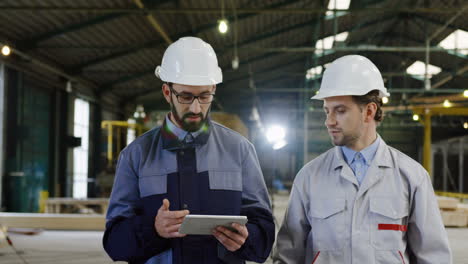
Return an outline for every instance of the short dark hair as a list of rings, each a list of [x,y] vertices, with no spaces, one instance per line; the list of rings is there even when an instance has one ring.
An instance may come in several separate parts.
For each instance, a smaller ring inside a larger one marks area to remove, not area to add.
[[[384,117],[382,108],[383,104],[382,99],[379,95],[379,90],[373,90],[368,93],[364,95],[360,96],[352,96],[353,101],[361,107],[366,105],[370,103],[374,103],[377,105],[377,109],[374,118],[375,121],[380,122],[382,121]]]

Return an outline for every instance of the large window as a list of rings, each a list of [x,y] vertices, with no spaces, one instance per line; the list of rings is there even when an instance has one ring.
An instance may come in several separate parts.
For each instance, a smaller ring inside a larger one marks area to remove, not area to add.
[[[81,146],[77,147],[73,149],[73,198],[87,198],[88,174],[88,162],[89,140],[89,121],[90,117],[89,110],[89,103],[81,99],[75,99],[74,106],[74,137],[78,137],[81,138]]]

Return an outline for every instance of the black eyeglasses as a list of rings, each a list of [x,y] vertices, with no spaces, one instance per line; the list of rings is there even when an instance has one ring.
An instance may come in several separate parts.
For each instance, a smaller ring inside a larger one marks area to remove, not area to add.
[[[175,91],[172,87],[172,85],[168,85],[171,91],[176,97],[178,102],[182,104],[192,104],[195,99],[197,99],[200,104],[207,104],[211,103],[214,99],[215,94],[211,94],[207,93],[196,96],[191,94],[181,94]]]

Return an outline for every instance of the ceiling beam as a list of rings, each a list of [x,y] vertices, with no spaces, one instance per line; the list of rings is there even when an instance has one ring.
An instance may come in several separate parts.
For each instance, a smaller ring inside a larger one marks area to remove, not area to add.
[[[253,39],[250,39],[238,44],[238,48],[260,41],[264,40],[273,36],[301,28],[305,27],[317,22],[317,19],[313,19],[303,23],[284,28],[270,33],[264,34]],[[129,76],[123,77],[110,83],[105,84],[103,87],[103,92],[107,91],[112,90],[112,86],[120,83],[125,82],[139,78],[147,74],[152,74],[154,70],[149,70]],[[389,15],[364,23],[352,27],[350,31],[351,32],[358,30],[381,23],[392,18],[395,15]],[[245,62],[241,61],[240,65],[244,65],[258,60],[275,56],[276,52],[274,52],[264,56],[259,57],[254,60],[249,60]],[[227,48],[216,52],[220,55],[217,56],[220,57],[226,52],[234,47],[234,45],[232,45]]]
[[[304,46],[306,47],[254,47],[242,48],[245,50],[260,52],[275,52],[282,53],[286,52],[293,53],[311,53],[317,51],[332,51],[337,52],[341,51],[345,52],[354,51],[362,51],[385,52],[425,52],[427,49],[426,47],[422,46],[383,46],[369,45],[365,44],[367,45],[363,45],[340,47],[335,47],[327,49],[317,48]],[[447,52],[453,49],[447,49],[437,46],[433,46],[428,48],[429,52],[440,52],[449,53]],[[468,48],[464,48],[462,49],[456,49],[459,50],[468,50]]]
[[[21,50],[27,51],[36,48],[39,43],[57,37],[84,29],[93,26],[106,22],[108,22],[126,15],[126,13],[113,13],[93,18],[85,22],[76,24],[68,25],[61,27],[55,30],[39,34],[30,38],[22,40],[17,45],[23,49]]]
[[[106,56],[97,58],[79,65],[74,66],[71,70],[73,72],[81,72],[85,68],[89,67],[106,62],[107,61],[117,59],[121,57],[127,56],[143,49],[152,48],[160,46],[165,46],[165,43],[158,40],[153,40],[142,44],[133,46],[120,51],[115,53],[110,54]],[[173,37],[173,39],[178,39],[185,36],[190,35],[196,35],[207,31],[212,30],[217,27],[217,22],[206,24],[201,26],[195,30],[189,30],[178,35]],[[288,1],[276,4],[271,6],[271,8],[274,8],[291,4],[294,2],[298,2],[300,0],[296,0],[292,1]],[[238,16],[237,20],[240,21],[253,17],[256,14],[245,14]],[[226,18],[229,20],[233,20],[233,16]],[[219,8],[218,11],[219,14]]]
[[[131,14],[124,12],[113,12],[101,16],[95,17],[87,21],[75,24],[67,25],[58,28],[52,31],[46,32],[32,37],[27,39],[22,40],[18,43],[18,47],[25,52],[34,48],[36,48],[39,43],[61,36],[65,34],[69,34],[81,30],[94,26],[120,18],[124,17]],[[163,4],[169,2],[171,0],[157,0],[157,4]],[[150,2],[147,0],[143,1],[146,2]]]
[[[153,15],[154,14],[148,13],[150,14],[145,15],[147,19],[151,25],[166,42],[166,44],[170,45],[173,42],[166,32],[162,26]],[[134,2],[140,9],[144,10],[146,9],[144,1],[140,0],[133,0]]]
[[[462,94],[464,91],[464,89],[456,88],[452,88],[432,90],[426,90],[422,87],[417,88],[392,88],[387,91],[390,93],[406,93],[410,94],[414,93],[421,94]],[[297,93],[315,91],[315,89],[311,88],[284,87],[282,88],[257,88],[256,90],[257,92],[272,93]]]
[[[22,12],[26,11],[43,12],[78,13],[91,13],[98,14],[121,13],[144,15],[149,13],[156,14],[220,14],[220,8],[163,8],[147,8],[141,9],[129,7],[117,8],[109,8],[82,6],[81,7],[71,6],[54,7],[40,6],[2,6],[2,11],[7,11]],[[420,7],[399,7],[395,8],[381,7],[368,7],[344,9],[310,8],[272,8],[237,8],[236,11],[239,14],[295,14],[299,15],[320,14],[324,13],[328,11],[345,12],[356,14],[357,13],[369,13],[376,14],[389,12],[400,12],[412,14],[424,13],[435,14],[451,14],[460,10],[458,7],[443,8],[435,7],[436,8]],[[226,9],[225,14],[232,15],[234,10]]]

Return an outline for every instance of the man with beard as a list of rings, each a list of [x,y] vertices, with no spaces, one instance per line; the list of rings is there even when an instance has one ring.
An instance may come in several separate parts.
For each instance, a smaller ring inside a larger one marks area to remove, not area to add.
[[[104,248],[112,259],[134,263],[184,264],[189,263],[244,263],[248,261],[264,262],[269,255],[274,239],[274,225],[267,190],[253,145],[237,133],[210,120],[209,113],[216,91],[216,85],[222,81],[222,73],[213,49],[209,44],[198,38],[185,37],[171,44],[164,53],[162,64],[156,68],[155,74],[163,81],[162,92],[171,109],[161,127],[156,127],[138,138],[120,153],[115,180],[106,219],[106,230],[103,240]],[[211,235],[185,235],[178,232],[184,217],[189,214],[222,215],[244,215],[248,217],[247,225],[232,224],[233,231],[221,226],[213,230]]]
[[[386,144],[376,131],[377,125],[383,120],[382,97],[389,96],[383,82],[380,72],[372,62],[363,56],[349,55],[335,60],[324,73],[319,93],[312,98],[323,100],[323,107],[326,114],[325,125],[335,147],[316,158],[304,166],[295,178],[285,219],[279,231],[274,259],[275,264],[285,263],[290,264],[300,263],[315,264],[387,263],[418,264],[440,263],[448,264],[452,263],[447,235],[443,225],[429,175],[416,161]]]

